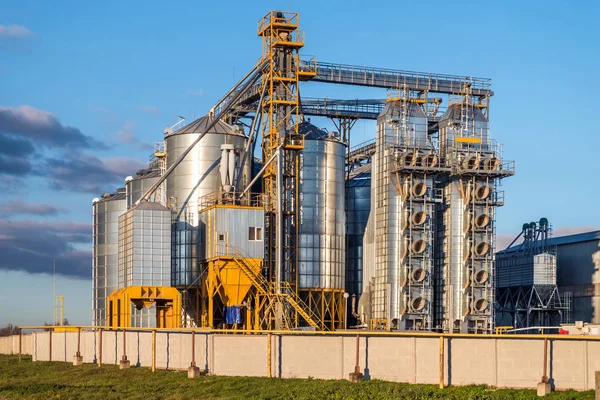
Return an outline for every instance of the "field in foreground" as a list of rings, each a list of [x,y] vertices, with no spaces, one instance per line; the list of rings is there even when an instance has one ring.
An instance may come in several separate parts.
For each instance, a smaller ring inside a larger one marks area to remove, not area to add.
[[[433,385],[415,385],[377,381],[367,381],[357,384],[342,380],[334,381],[314,380],[203,376],[196,379],[187,379],[187,372],[159,371],[153,373],[147,368],[132,368],[123,372],[113,365],[106,365],[101,368],[88,364],[81,367],[74,367],[68,363],[52,362],[34,362],[25,357],[20,365],[16,356],[0,356],[0,400],[11,399],[145,399],[218,399],[222,400],[277,399],[358,399],[362,400],[395,399],[538,399],[534,390],[491,390],[483,386],[451,387],[441,390]],[[595,398],[593,392],[579,392],[570,391],[554,393],[546,398],[582,400]]]

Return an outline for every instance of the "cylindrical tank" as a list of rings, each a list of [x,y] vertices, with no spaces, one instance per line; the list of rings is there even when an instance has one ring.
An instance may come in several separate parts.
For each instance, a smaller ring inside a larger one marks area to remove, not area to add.
[[[108,295],[118,288],[118,219],[126,210],[126,199],[125,188],[120,188],[113,194],[106,193],[99,199],[94,199],[93,206],[93,231],[92,264],[93,289],[92,293],[93,325],[98,326],[107,326],[106,304]]]
[[[368,221],[371,208],[371,162],[356,169],[350,173],[349,180],[346,188],[347,214],[347,246],[346,250],[347,254],[346,275],[346,292],[360,296],[362,292],[363,264],[363,242],[366,226]]]
[[[197,256],[198,236],[198,217],[199,199],[220,189],[220,178],[219,167],[221,155],[221,144],[233,144],[236,150],[241,153],[245,147],[247,139],[242,132],[223,122],[219,121],[201,140],[179,165],[172,172],[167,179],[167,196],[176,212],[176,219],[174,224],[173,239],[172,270],[173,276],[172,285],[177,286],[200,285],[199,277],[200,273]],[[167,152],[167,170],[200,135],[205,132],[213,117],[207,115],[196,120],[179,130],[169,134],[165,137]],[[250,163],[246,162],[240,185],[236,190],[243,190],[249,181],[250,173]]]
[[[135,177],[128,177],[125,184],[126,188],[127,202],[127,209],[130,209],[157,180],[160,176],[160,170],[153,168],[147,168],[149,169],[144,169],[137,172]],[[150,201],[156,201],[153,194],[150,199]]]
[[[302,122],[299,127],[299,132],[305,136],[305,144],[300,156],[302,165],[299,189],[300,196],[298,278],[299,289],[332,289],[343,290],[345,286],[345,209],[344,144],[337,138],[307,122]]]

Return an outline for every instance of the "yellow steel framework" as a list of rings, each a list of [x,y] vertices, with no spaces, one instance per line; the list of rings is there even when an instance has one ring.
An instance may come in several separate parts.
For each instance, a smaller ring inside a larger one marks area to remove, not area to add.
[[[131,302],[139,309],[156,304],[156,324],[157,328],[177,328],[181,327],[181,294],[176,288],[172,287],[136,286],[131,286],[126,288],[116,290],[109,295],[108,301],[109,305],[108,310],[108,326],[115,328],[124,328],[131,327]]]
[[[298,50],[304,46],[303,34],[298,31],[299,19],[298,13],[271,11],[260,20],[258,26],[258,35],[262,37],[262,56],[261,63],[267,64],[261,78],[266,91],[262,104],[262,150],[263,162],[266,163],[280,150],[279,157],[266,168],[263,177],[265,200],[265,226],[267,234],[265,238],[265,257],[266,267],[270,280],[277,284],[276,293],[280,294],[284,291],[281,282],[289,282],[291,291],[296,292],[298,217],[297,213],[299,165],[298,151],[304,149],[304,138],[298,131],[300,115],[298,85],[300,78],[300,65]],[[273,321],[278,325],[290,314],[287,306],[262,309],[267,321]],[[298,323],[297,312],[291,319]]]
[[[275,294],[288,296],[282,308],[266,306],[262,309],[267,321],[274,321],[276,325],[285,325],[284,320],[288,319],[292,326],[310,325],[319,320],[316,328],[324,330],[342,327],[344,318],[343,290],[326,290],[319,288],[297,288],[298,267],[297,241],[298,233],[299,178],[301,166],[298,154],[304,147],[304,138],[298,131],[298,124],[302,118],[298,88],[299,82],[309,80],[316,76],[316,61],[314,57],[300,59],[297,51],[304,46],[304,35],[299,29],[299,15],[293,12],[271,11],[259,21],[258,34],[262,39],[263,62],[268,66],[263,72],[262,79],[266,94],[262,103],[262,138],[263,162],[270,160],[277,151],[281,151],[279,158],[268,166],[264,174],[264,192],[266,196],[266,248],[265,260],[269,278],[275,285]],[[295,306],[303,303],[306,308]],[[281,176],[277,179],[278,168]],[[274,327],[267,324],[265,328]]]

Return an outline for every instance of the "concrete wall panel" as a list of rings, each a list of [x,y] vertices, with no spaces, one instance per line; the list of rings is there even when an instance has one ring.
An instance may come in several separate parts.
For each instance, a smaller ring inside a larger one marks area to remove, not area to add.
[[[266,376],[267,372],[267,336],[251,336],[213,335],[214,349],[212,370],[210,372],[216,375],[239,376]],[[275,375],[273,370],[273,377]]]

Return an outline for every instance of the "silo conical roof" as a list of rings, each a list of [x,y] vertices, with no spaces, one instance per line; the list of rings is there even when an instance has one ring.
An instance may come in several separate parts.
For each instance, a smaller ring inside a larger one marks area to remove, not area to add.
[[[180,129],[171,134],[183,134],[204,133],[209,125],[214,120],[214,116],[206,115],[197,119]],[[206,133],[217,134],[224,134],[238,136],[244,136],[244,135],[235,131],[232,126],[220,120]]]

